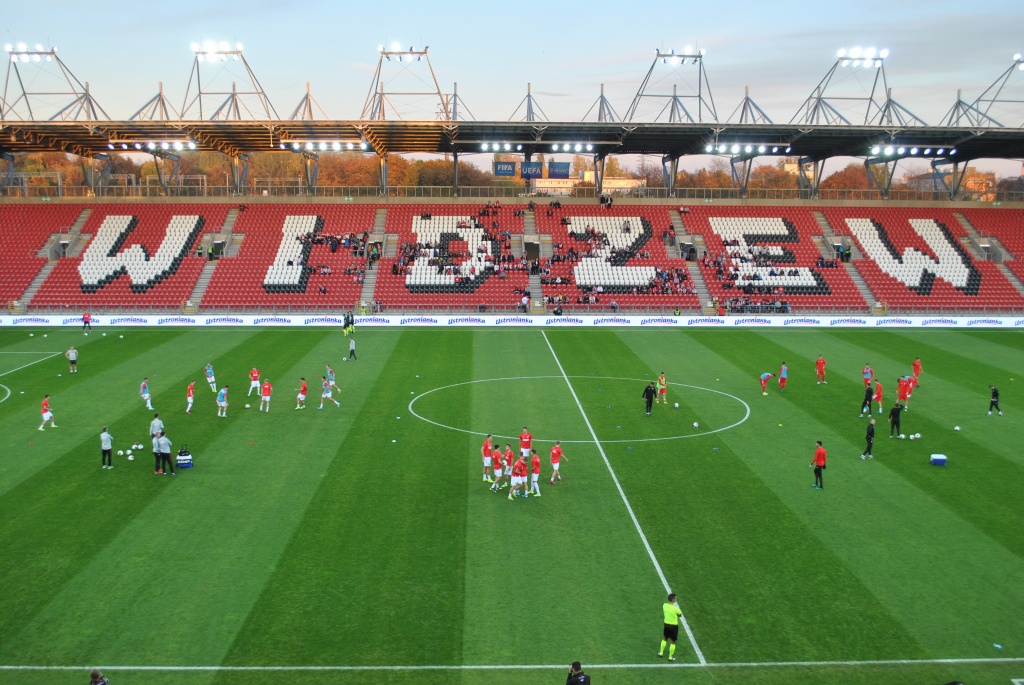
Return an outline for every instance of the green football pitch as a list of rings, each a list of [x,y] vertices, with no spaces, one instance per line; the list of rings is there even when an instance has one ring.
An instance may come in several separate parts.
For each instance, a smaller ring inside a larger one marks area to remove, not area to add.
[[[88,338],[73,328],[0,331],[0,669],[4,683],[81,683],[98,664],[115,683],[561,683],[571,661],[580,659],[596,683],[1008,683],[1024,676],[1024,404],[1024,337],[1000,331],[359,329],[357,361],[344,362],[349,342],[335,329],[96,329]],[[511,501],[482,482],[480,446],[486,432],[511,445],[526,424],[543,459],[542,496]],[[895,381],[919,355],[924,369],[902,423],[918,440],[891,439],[883,413],[873,460],[861,460],[867,418],[858,418],[865,362],[885,385],[887,410],[895,398]],[[196,465],[171,477],[154,474],[148,429],[152,415],[137,393],[145,375],[175,451],[186,442]],[[692,637],[681,631],[675,664],[657,658],[666,589],[676,592]],[[245,394],[253,365],[275,385],[270,414]],[[230,391],[228,417],[220,419],[202,371],[207,360]],[[645,415],[641,390],[665,370],[670,404]],[[337,370],[341,407],[319,409],[319,380],[329,362]],[[809,468],[817,439],[829,450],[824,491],[815,490]],[[762,395],[757,377],[786,361],[789,387]],[[564,446],[563,482],[550,486],[547,454],[555,439]],[[106,424],[115,438],[114,469],[101,469],[99,432]],[[40,401],[49,393],[57,427],[38,431]],[[310,383],[309,408],[296,412],[294,397],[301,375]],[[987,416],[990,383],[1001,389],[1003,416]],[[62,353],[72,344],[80,349],[79,373],[71,375]],[[815,384],[814,361],[820,353],[827,358],[828,384]],[[195,411],[184,414],[188,380],[197,380]],[[932,453],[948,454],[948,467],[930,466]],[[115,454],[141,441],[135,461]]]

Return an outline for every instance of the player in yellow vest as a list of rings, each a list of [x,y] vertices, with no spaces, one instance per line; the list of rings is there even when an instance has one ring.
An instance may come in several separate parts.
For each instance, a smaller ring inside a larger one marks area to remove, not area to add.
[[[665,373],[662,371],[657,380],[658,396],[663,403],[667,405],[667,381]]]

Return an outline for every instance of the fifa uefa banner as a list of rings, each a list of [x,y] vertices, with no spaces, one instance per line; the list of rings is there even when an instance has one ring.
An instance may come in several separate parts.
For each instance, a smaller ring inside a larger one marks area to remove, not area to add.
[[[568,179],[570,176],[570,170],[571,164],[568,162],[548,162],[548,178],[553,179]]]
[[[516,162],[493,162],[493,172],[495,177],[514,177],[516,174]]]
[[[521,177],[525,179],[534,179],[543,177],[543,162],[524,162],[520,164],[521,173]]]

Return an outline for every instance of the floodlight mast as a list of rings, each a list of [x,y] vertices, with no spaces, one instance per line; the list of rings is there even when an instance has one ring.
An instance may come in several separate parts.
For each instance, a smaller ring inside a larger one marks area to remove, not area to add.
[[[311,121],[316,118],[314,109],[319,112],[323,119],[330,119],[317,101],[312,96],[309,82],[307,80],[305,94],[288,118],[290,121]]]
[[[23,43],[6,46],[7,60],[7,71],[3,95],[0,101],[0,121],[13,120],[37,121],[38,107],[43,102],[34,102],[39,98],[69,97],[73,99],[46,120],[50,121],[89,121],[110,120],[109,116],[91,95],[88,82],[82,83],[58,56],[55,46],[45,50],[41,44],[37,44],[33,50]],[[28,87],[22,73],[23,67],[18,65],[38,64],[56,64],[67,89],[55,91],[33,91],[30,79]]]
[[[1018,53],[1013,56],[1013,62],[972,104],[972,108],[980,113],[988,120],[1001,127],[1004,125],[996,121],[990,114],[994,105],[1008,105],[1019,108],[1024,103],[1024,99],[1017,99],[1005,97],[1003,93],[1012,75],[1016,72],[1024,72],[1024,55]]]
[[[856,47],[849,50],[840,49],[833,65],[791,119],[790,124],[798,123],[812,125],[853,125],[836,104],[846,107],[861,104],[864,108],[863,125],[927,126],[926,122],[892,99],[891,89],[888,85],[885,70],[885,63],[890,51]],[[829,89],[838,72],[847,68],[873,71],[871,87],[868,95],[845,96],[833,95]]]
[[[158,93],[149,100],[130,117],[128,121],[172,121],[179,120],[181,117],[165,95],[162,82],[158,82]]]
[[[225,41],[218,44],[207,42],[203,47],[194,42],[191,47],[194,57],[181,112],[181,119],[186,120],[198,110],[198,120],[206,120],[205,99],[217,96],[227,96],[210,115],[208,120],[237,120],[248,119],[276,120],[280,119],[269,98],[245,58],[242,45],[237,43],[233,50]],[[205,63],[226,63],[239,61],[245,70],[251,90],[238,90],[237,82],[232,82],[231,91],[204,91],[201,65]],[[243,101],[243,96],[256,96],[261,106],[261,111],[253,112]],[[193,81],[196,89],[193,94]]]
[[[398,120],[403,118],[392,98],[433,96],[437,98],[438,108],[436,119],[442,121],[454,121],[454,96],[443,93],[429,58],[429,46],[417,51],[413,45],[407,50],[388,50],[382,45],[378,47],[379,55],[378,61],[360,117],[361,120],[386,120],[388,109]],[[434,90],[418,92],[394,92],[385,94],[382,76],[385,63],[402,64],[426,61]]]
[[[656,49],[656,55],[635,96],[624,118],[625,121],[633,121],[642,99],[669,99],[655,117],[654,122],[668,109],[669,113],[669,123],[701,123],[706,120],[714,122],[718,121],[717,115],[703,60],[705,50],[694,50],[687,48],[681,53]],[[677,85],[673,85],[672,95],[647,93],[651,77],[659,62],[675,67],[690,64],[698,67],[696,92],[682,96],[678,94]],[[686,106],[686,101],[695,101],[697,110],[695,119]]]

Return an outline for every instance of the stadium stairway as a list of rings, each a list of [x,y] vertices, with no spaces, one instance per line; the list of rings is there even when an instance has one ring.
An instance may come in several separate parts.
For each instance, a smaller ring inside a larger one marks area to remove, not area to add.
[[[822,230],[823,235],[827,238],[831,238],[835,236],[835,232],[822,211],[814,211],[814,216],[819,226]]]
[[[702,304],[711,301],[710,293],[697,262],[686,262],[686,269],[693,283],[694,289]]]
[[[532,299],[536,300],[541,298],[542,290],[542,285],[540,275],[531,273],[529,276],[529,288]]]
[[[954,216],[965,230],[970,238],[972,245],[982,245],[987,244],[1001,254],[1004,261],[1013,259],[1012,253],[1004,247],[997,237],[992,235],[982,236],[966,216],[960,212],[954,212]],[[1017,279],[1011,279],[1011,283],[1015,283]],[[971,254],[975,256],[975,251],[972,249]]]
[[[1024,283],[1005,265],[1001,263],[995,265],[999,271],[1000,271],[1021,295],[1024,295]]]
[[[193,303],[200,303],[212,277],[218,261],[207,261],[202,270],[189,299]]]
[[[379,269],[370,267],[366,271],[360,295],[360,301],[369,303],[373,301],[377,278]]]
[[[234,226],[239,214],[239,210],[236,208],[230,208],[222,225],[219,233],[225,237],[231,234]]]
[[[57,259],[46,263],[31,282],[28,287],[19,299],[23,303],[31,302],[32,297],[34,297],[50,274],[58,263]]]
[[[688,235],[685,225],[679,213],[675,211],[670,212],[671,223],[679,241],[683,240],[684,236]]]
[[[524,232],[522,236],[515,236],[511,244],[511,249],[514,256],[519,257],[525,252],[525,243],[528,241],[536,243],[540,242],[534,211],[527,208],[524,212]]]
[[[382,254],[382,257],[387,258],[392,258],[396,257],[398,244],[399,242],[397,234],[386,234],[385,236]]]
[[[847,262],[843,262],[843,266],[866,303],[870,306],[874,303],[879,301],[868,286],[866,281],[856,267],[853,260]]]

